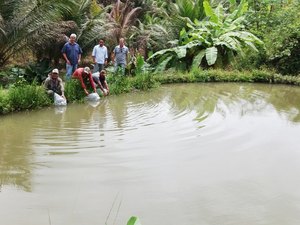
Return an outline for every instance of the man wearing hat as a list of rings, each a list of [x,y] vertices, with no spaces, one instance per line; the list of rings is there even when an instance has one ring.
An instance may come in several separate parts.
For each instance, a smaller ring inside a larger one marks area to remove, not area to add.
[[[79,79],[81,83],[82,88],[83,88],[86,95],[89,95],[89,91],[88,93],[87,88],[85,83],[89,82],[95,93],[97,93],[95,85],[93,81],[93,80],[90,68],[88,67],[84,67],[86,68],[80,68],[76,69],[72,76],[73,79]]]
[[[59,70],[57,69],[53,69],[51,73],[49,74],[44,83],[44,86],[48,94],[48,95],[53,96],[55,92],[56,93],[60,95],[64,98],[64,87],[62,79],[58,76],[59,74]]]

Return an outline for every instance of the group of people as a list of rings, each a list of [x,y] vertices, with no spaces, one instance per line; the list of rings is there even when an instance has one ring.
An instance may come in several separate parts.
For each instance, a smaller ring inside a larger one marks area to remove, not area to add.
[[[77,68],[81,61],[82,49],[76,41],[76,34],[71,34],[69,38],[68,42],[66,42],[61,51],[64,59],[66,62],[66,81],[73,79],[78,79],[86,95],[90,95],[87,87],[88,83],[96,94],[99,87],[104,96],[109,95],[109,88],[106,79],[106,72],[105,68],[108,63],[108,51],[103,39],[99,40],[99,45],[94,46],[92,54],[93,62],[95,66],[96,70],[93,74],[89,67]],[[119,43],[114,49],[111,56],[112,64],[113,62],[116,73],[119,69],[124,75],[126,66],[128,59],[129,48],[125,46],[125,42],[124,38],[120,38]],[[54,68],[46,79],[44,83],[44,87],[49,95],[56,93],[60,95],[65,99],[64,92],[64,85],[62,80],[59,76],[59,70]]]

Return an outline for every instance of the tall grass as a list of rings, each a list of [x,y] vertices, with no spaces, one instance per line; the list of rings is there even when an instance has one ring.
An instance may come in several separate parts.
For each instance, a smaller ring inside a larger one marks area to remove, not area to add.
[[[71,80],[65,83],[65,95],[68,102],[82,102],[85,95],[84,90],[83,90],[79,81],[80,80]]]
[[[27,109],[34,109],[40,107],[47,106],[51,104],[51,102],[44,90],[41,86],[33,85],[25,85],[23,86],[11,88],[8,92],[8,100],[12,111],[19,111]]]
[[[0,114],[5,114],[10,112],[34,109],[51,105],[51,100],[45,92],[44,88],[40,86],[36,85],[31,85],[27,84],[27,85],[16,86],[11,88],[7,91],[1,90],[0,93]]]

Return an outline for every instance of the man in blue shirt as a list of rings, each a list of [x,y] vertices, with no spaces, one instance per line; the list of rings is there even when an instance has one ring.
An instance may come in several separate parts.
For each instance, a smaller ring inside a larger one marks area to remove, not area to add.
[[[66,80],[69,80],[71,77],[73,73],[77,68],[79,63],[80,63],[81,58],[82,50],[79,45],[79,44],[76,43],[76,34],[71,34],[69,40],[64,46],[62,50],[62,53],[64,58],[66,62]]]
[[[119,45],[115,47],[115,48],[113,52],[113,60],[112,60],[115,66],[115,72],[117,72],[119,68],[121,68],[123,76],[125,73],[125,68],[127,63],[128,51],[129,51],[127,46],[126,48],[124,38],[120,38],[119,43]]]

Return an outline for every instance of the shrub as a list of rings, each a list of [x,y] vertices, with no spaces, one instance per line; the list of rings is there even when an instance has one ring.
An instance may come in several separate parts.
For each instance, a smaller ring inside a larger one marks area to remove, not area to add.
[[[43,87],[35,85],[20,85],[22,86],[18,86],[11,88],[8,92],[8,101],[12,111],[18,111],[28,109],[32,109],[44,106],[51,105],[51,100],[46,93]]]
[[[107,81],[109,85],[110,89],[110,93],[113,94],[119,94],[129,92],[132,88],[132,86],[129,79],[126,76],[122,75],[116,74],[107,77]]]
[[[85,96],[85,94],[83,90],[79,81],[80,80],[71,80],[65,83],[65,94],[66,98],[69,102],[82,101]]]
[[[134,77],[132,81],[133,83],[133,87],[140,90],[147,90],[158,86],[159,84],[154,78],[152,74],[146,73],[144,74],[139,74],[135,77]]]

